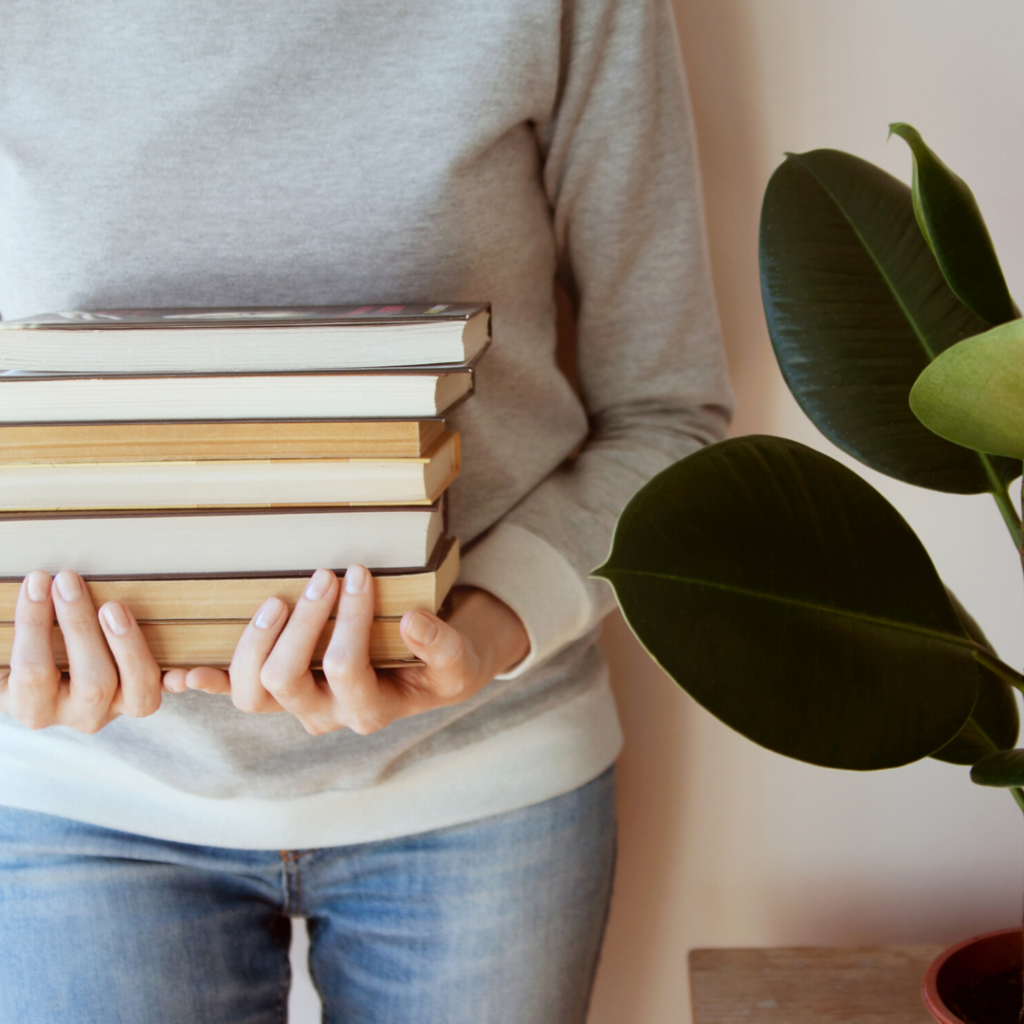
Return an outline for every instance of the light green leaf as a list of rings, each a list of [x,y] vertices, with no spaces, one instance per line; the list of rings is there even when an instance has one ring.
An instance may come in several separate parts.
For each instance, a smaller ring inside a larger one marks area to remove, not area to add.
[[[910,406],[922,423],[941,437],[975,450],[1024,460],[1024,320],[1014,320],[959,343],[948,349],[921,373],[910,394]]]

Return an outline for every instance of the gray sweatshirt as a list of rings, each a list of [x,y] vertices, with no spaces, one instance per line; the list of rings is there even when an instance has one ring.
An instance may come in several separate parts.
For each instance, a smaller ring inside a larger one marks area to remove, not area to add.
[[[344,730],[314,739],[290,715],[245,715],[225,697],[166,695],[160,712],[145,720],[120,719],[89,738],[60,727],[33,733],[0,715],[0,802],[172,840],[263,849],[351,844],[451,825],[542,801],[582,785],[614,761],[622,741],[595,634],[614,601],[607,584],[587,577],[607,553],[616,515],[652,474],[725,432],[730,402],[707,265],[692,131],[668,0],[127,0],[6,0],[0,32],[0,314],[9,319],[46,311],[103,307],[491,301],[495,342],[478,369],[477,394],[451,417],[463,438],[463,474],[451,491],[451,526],[466,548],[461,581],[491,590],[520,614],[532,642],[528,659],[465,703],[401,720],[366,738]],[[580,398],[556,367],[553,281],[557,274],[576,305]]]

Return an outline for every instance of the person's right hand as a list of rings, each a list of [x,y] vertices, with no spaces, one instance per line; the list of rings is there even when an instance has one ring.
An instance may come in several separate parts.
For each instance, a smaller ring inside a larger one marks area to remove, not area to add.
[[[33,571],[22,582],[15,614],[15,628],[10,668],[0,668],[0,709],[33,730],[61,724],[83,733],[95,733],[118,716],[145,717],[155,712],[161,704],[161,672],[131,612],[118,602],[107,602],[97,614],[83,580],[74,572],[62,571],[53,581],[46,572]],[[55,612],[66,645],[70,673],[64,674],[56,667],[52,639]]]

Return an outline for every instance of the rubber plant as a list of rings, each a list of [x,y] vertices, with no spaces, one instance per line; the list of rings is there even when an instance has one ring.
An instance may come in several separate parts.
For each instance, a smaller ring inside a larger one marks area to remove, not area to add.
[[[769,749],[813,764],[856,771],[889,768],[929,757],[970,767],[974,783],[1007,788],[1024,809],[1024,749],[1017,751],[1018,715],[1013,689],[1024,690],[1024,676],[997,656],[980,628],[942,583],[922,543],[892,505],[860,476],[826,455],[788,439],[757,435],[732,438],[699,451],[657,475],[631,500],[618,521],[609,558],[594,574],[610,582],[627,621],[649,654],[696,700],[729,726]],[[1007,492],[1024,459],[1024,328],[973,194],[908,124],[893,124],[890,131],[909,143],[913,160],[912,188],[855,156],[829,149],[788,155],[767,185],[760,225],[761,288],[769,332],[785,380],[804,411],[830,441],[863,464],[910,484],[958,494],[992,493],[1006,524],[1015,559],[1021,558],[1021,521]]]
[[[974,783],[1006,788],[1024,810],[1024,749],[1015,749],[1019,728],[1015,689],[1024,691],[1024,676],[998,657],[979,626],[943,584],[922,543],[892,505],[859,475],[819,451],[780,437],[750,435],[712,444],[666,469],[639,491],[620,514],[608,560],[593,573],[610,583],[627,622],[649,654],[692,697],[733,729],[770,750],[817,765],[856,770],[891,768],[929,757],[970,767]],[[977,202],[968,186],[936,156],[913,127],[900,123],[889,127],[911,147],[912,187],[856,156],[828,149],[789,155],[768,183],[759,226],[761,287],[769,333],[784,379],[805,413],[829,440],[861,463],[904,482],[944,492],[993,495],[1022,565],[1021,521],[1007,491],[1024,461],[1024,320],[1012,299]]]

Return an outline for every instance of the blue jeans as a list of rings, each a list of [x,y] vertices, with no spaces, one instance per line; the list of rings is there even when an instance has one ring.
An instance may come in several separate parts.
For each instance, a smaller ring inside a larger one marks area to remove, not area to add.
[[[309,919],[311,973],[323,1000],[325,1023],[361,1024],[583,1024],[610,898],[615,852],[614,769],[572,793],[524,809],[464,825],[387,841],[344,847],[275,852],[200,847],[154,840],[37,813],[0,807],[0,1023],[5,1024],[280,1024],[286,1020],[291,916]]]

